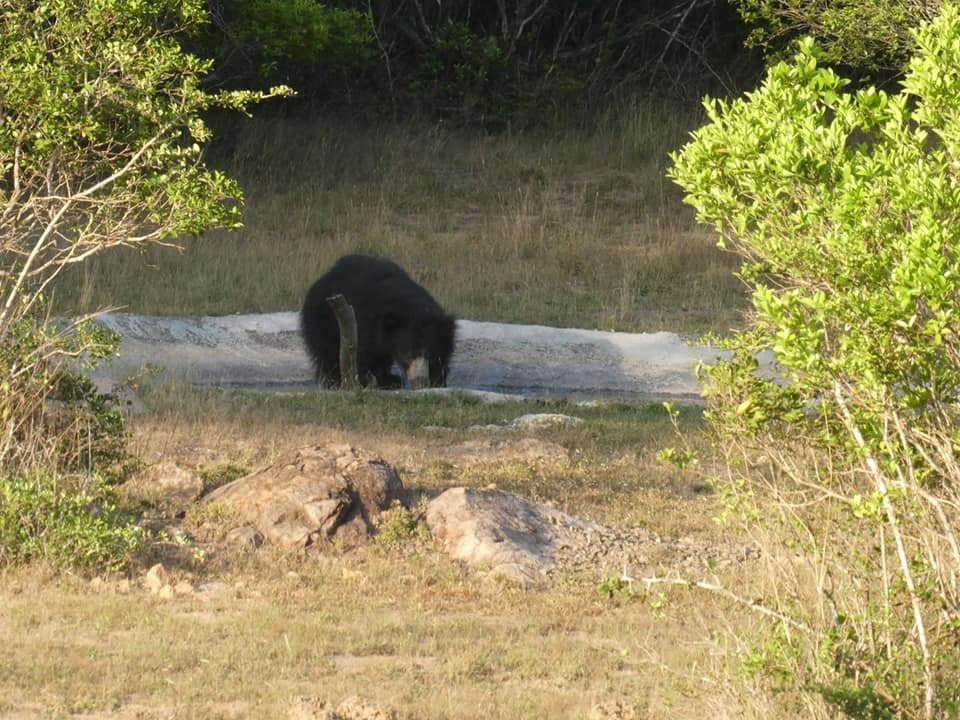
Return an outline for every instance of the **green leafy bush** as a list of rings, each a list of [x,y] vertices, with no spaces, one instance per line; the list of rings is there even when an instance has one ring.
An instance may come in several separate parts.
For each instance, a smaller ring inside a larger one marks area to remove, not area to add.
[[[52,395],[46,404],[46,416],[51,426],[47,432],[60,438],[56,450],[58,469],[68,471],[97,471],[104,472],[119,468],[128,458],[127,445],[128,435],[123,417],[118,408],[116,395],[99,392],[90,379],[82,375],[60,371],[55,377]]]
[[[375,537],[375,542],[382,546],[398,546],[410,541],[424,533],[424,529],[417,515],[398,501],[394,501],[388,510],[382,514],[380,527]]]
[[[113,353],[116,339],[88,318],[53,323],[47,290],[65,270],[111,248],[175,243],[178,237],[216,227],[235,227],[239,222],[240,189],[234,181],[204,165],[201,146],[212,136],[200,115],[214,108],[241,110],[271,95],[244,91],[209,93],[199,84],[212,65],[182,50],[177,39],[205,20],[202,0],[144,2],[59,0],[40,3],[0,0],[0,95],[3,107],[0,128],[0,163],[5,181],[0,187],[4,210],[0,220],[0,470],[51,469],[95,464],[118,452],[111,443],[122,435],[118,417],[110,414],[90,385],[68,376]],[[289,95],[287,88],[277,88],[274,94]]]
[[[734,102],[706,101],[709,122],[674,159],[672,174],[698,212],[744,260],[740,274],[752,291],[753,312],[748,327],[726,341],[733,357],[706,368],[709,417],[727,450],[730,473],[718,482],[730,514],[766,529],[792,552],[802,550],[803,561],[785,560],[768,580],[783,617],[795,617],[807,631],[794,678],[798,688],[814,691],[853,717],[935,717],[960,708],[960,466],[955,457],[960,443],[960,10],[947,5],[938,19],[916,31],[917,52],[896,96],[873,88],[847,93],[847,81],[821,65],[812,39],[804,40],[794,61],[773,66],[761,88]],[[773,373],[760,371],[757,357],[771,356]]]
[[[215,56],[217,77],[231,84],[257,85],[280,82],[289,83],[316,96],[331,92],[334,88],[346,93],[357,78],[376,58],[373,48],[373,24],[369,13],[326,6],[313,0],[224,0],[218,5],[213,24],[195,35],[206,51]]]
[[[200,86],[212,65],[183,50],[178,40],[206,19],[202,0],[97,0],[50,0],[40,3],[0,0],[0,165],[2,169],[0,229],[0,561],[7,563],[43,558],[58,565],[93,568],[121,566],[140,542],[140,533],[117,508],[96,469],[124,459],[126,437],[121,418],[82,373],[115,351],[116,338],[89,318],[57,320],[47,292],[63,271],[111,248],[174,244],[181,236],[239,224],[240,189],[234,181],[204,165],[201,147],[212,135],[201,116],[213,109],[244,110],[257,101],[291,92],[282,86],[264,94],[246,91],[210,93]],[[60,473],[69,470],[70,485]]]
[[[44,474],[20,477],[0,476],[0,565],[42,560],[59,567],[87,570],[116,570],[126,566],[145,541],[144,531],[135,525],[133,517],[119,509],[109,487],[101,480],[95,477],[82,487],[70,487]]]
[[[429,45],[421,55],[415,80],[410,84],[419,101],[441,116],[462,121],[501,119],[510,113],[513,84],[507,59],[493,39],[477,37],[467,26],[460,23],[450,23],[436,31]]]
[[[837,0],[827,3],[812,3],[807,0],[734,0],[740,15],[754,27],[747,40],[748,44],[761,47],[774,56],[779,55],[802,35],[811,34],[823,49],[824,59],[869,71],[899,71],[910,56],[913,46],[912,30],[940,8],[940,0]]]
[[[4,433],[0,442],[0,465],[13,468],[37,466],[66,471],[101,469],[105,471],[126,459],[126,432],[123,419],[116,406],[114,397],[98,392],[90,380],[80,373],[116,351],[117,338],[99,324],[83,319],[70,323],[45,323],[44,316],[45,300],[36,300],[35,308],[10,323],[4,344],[0,345],[0,411]]]

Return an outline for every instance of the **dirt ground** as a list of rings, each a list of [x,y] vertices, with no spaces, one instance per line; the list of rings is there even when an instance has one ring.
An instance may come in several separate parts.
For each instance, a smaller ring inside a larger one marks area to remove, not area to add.
[[[34,569],[7,571],[0,580],[0,636],[6,646],[0,666],[0,717],[136,720],[203,718],[636,718],[753,717],[758,703],[729,681],[735,671],[736,640],[756,620],[734,603],[703,590],[681,586],[612,582],[619,577],[672,576],[685,569],[676,552],[668,551],[639,567],[581,566],[558,570],[535,588],[517,588],[451,561],[427,536],[417,535],[344,553],[289,555],[265,548],[252,553],[217,544],[170,542],[129,575],[88,578]],[[361,444],[397,467],[406,486],[426,493],[457,482],[478,485],[494,482],[628,532],[639,528],[665,538],[689,538],[687,549],[731,542],[729,532],[715,525],[716,499],[691,481],[672,479],[659,484],[628,473],[643,456],[611,457],[605,468],[584,469],[574,455],[516,454],[480,430],[459,435],[355,432],[308,425],[270,426],[252,440],[187,424],[179,427],[146,418],[137,421],[135,443],[146,462],[161,457],[199,468],[237,461],[249,465],[318,438]],[[715,568],[700,564],[701,575],[737,588],[756,567],[756,558]],[[164,597],[146,587],[145,569],[153,560],[164,564],[173,591]],[[189,517],[172,520],[170,527],[189,524]],[[459,445],[476,452],[450,452]]]
[[[778,718],[737,677],[738,657],[757,619],[727,597],[682,584],[647,584],[642,578],[694,578],[738,589],[757,568],[757,556],[741,552],[743,541],[715,523],[719,502],[699,478],[670,470],[656,459],[656,450],[673,441],[673,430],[663,417],[651,422],[640,404],[563,404],[562,410],[587,418],[579,428],[511,434],[503,429],[513,415],[538,411],[541,402],[493,404],[447,396],[300,394],[247,393],[236,400],[230,393],[180,385],[173,391],[152,389],[147,409],[131,417],[132,447],[143,464],[168,460],[199,470],[257,467],[294,448],[332,441],[349,443],[378,454],[397,469],[412,497],[428,497],[456,484],[483,488],[491,484],[613,529],[614,547],[560,566],[534,588],[516,587],[452,560],[423,532],[347,552],[284,554],[267,547],[252,552],[196,536],[197,513],[157,521],[170,537],[127,574],[89,578],[33,567],[0,575],[0,717],[111,720],[382,717],[463,720],[475,718]],[[684,354],[671,359],[670,376],[688,378],[668,392],[687,391],[692,359]],[[629,377],[626,343],[617,362],[595,364],[617,383]],[[147,570],[162,562],[169,592],[150,591]],[[529,342],[527,360],[512,363],[520,369],[548,352]],[[242,359],[256,374],[270,373],[270,360]],[[176,355],[179,346],[169,338],[150,348]],[[274,359],[299,357],[299,348],[282,346]],[[574,353],[591,355],[597,346],[574,341]],[[194,336],[193,346],[216,346]]]

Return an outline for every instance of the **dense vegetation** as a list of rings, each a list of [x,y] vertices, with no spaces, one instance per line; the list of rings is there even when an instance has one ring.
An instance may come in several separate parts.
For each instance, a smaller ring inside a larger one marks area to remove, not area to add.
[[[794,57],[771,67],[761,88],[740,99],[707,101],[708,123],[674,159],[673,175],[703,220],[743,262],[739,273],[751,292],[752,316],[727,342],[733,356],[707,369],[710,419],[727,462],[723,479],[713,478],[729,517],[740,517],[761,540],[770,572],[757,580],[755,606],[774,619],[746,665],[773,689],[811,697],[807,709],[861,718],[954,717],[960,712],[957,641],[960,632],[957,396],[960,386],[958,221],[960,217],[960,14],[952,5],[914,0],[822,4],[712,0],[588,3],[570,0],[342,2],[113,0],[0,1],[0,201],[0,564],[37,559],[90,569],[119,567],[144,539],[114,502],[109,485],[125,458],[123,422],[78,371],[113,352],[114,340],[87,319],[54,324],[49,296],[63,275],[110,249],[163,245],[239,224],[238,183],[205,163],[209,118],[288,90],[238,91],[290,81],[301,93],[290,105],[308,122],[332,106],[340,113],[425,121],[437,146],[450,142],[445,127],[504,131],[590,119],[629,96],[688,98],[705,90],[732,96],[758,66],[743,45],[747,34],[772,57]],[[557,236],[585,216],[595,223],[604,197],[591,186],[570,213],[521,236],[507,263],[544,251],[558,257],[554,276],[575,285],[584,263],[583,243],[558,246]],[[529,167],[515,223],[527,228],[543,169]],[[844,65],[856,81],[903,79],[897,92],[851,88],[829,65]],[[757,371],[760,354],[774,358],[775,379]],[[545,277],[539,272],[513,281],[515,293]],[[692,466],[694,453],[674,451],[663,456]],[[494,181],[490,195],[503,207],[503,187]],[[615,153],[639,152],[636,138]],[[433,241],[446,224],[423,232]],[[410,144],[422,157],[419,135]]]
[[[838,0],[821,4],[792,0],[670,0],[584,3],[580,0],[455,0],[451,2],[339,0],[321,3],[316,0],[208,0],[212,22],[187,40],[200,54],[216,59],[211,83],[255,88],[283,81],[297,87],[303,101],[292,106],[308,112],[319,104],[394,118],[420,116],[494,128],[527,126],[561,119],[585,121],[616,98],[638,93],[692,100],[709,91],[729,95],[753,84],[762,69],[761,53],[776,59],[790,54],[801,36],[812,35],[819,43],[827,61],[845,66],[854,77],[885,81],[899,74],[913,47],[910,30],[936,14],[940,0]]]
[[[199,84],[211,65],[183,51],[177,39],[204,16],[199,2],[80,2],[61,0],[35,5],[5,0],[0,3],[0,94],[3,98],[0,131],[0,166],[3,170],[0,219],[0,476],[5,484],[2,524],[21,521],[27,535],[3,531],[5,544],[51,537],[58,522],[74,524],[84,518],[56,486],[59,473],[98,474],[122,454],[123,427],[119,417],[79,372],[113,352],[116,340],[86,316],[63,322],[50,321],[49,292],[61,272],[111,248],[170,243],[180,236],[238,223],[240,191],[235,182],[201,162],[201,146],[211,135],[200,114],[215,108],[242,109],[269,95],[252,92],[208,93]],[[108,512],[99,517],[87,516],[93,538],[117,516]],[[33,557],[32,551],[6,549],[6,558]],[[81,563],[92,559],[79,550],[74,559]],[[20,503],[34,489],[36,503]],[[107,555],[88,545],[97,558]]]
[[[709,417],[729,453],[730,473],[720,484],[730,509],[787,547],[802,548],[808,562],[772,572],[771,581],[794,598],[817,586],[818,595],[802,603],[779,600],[776,653],[759,663],[767,674],[775,675],[774,665],[790,667],[790,681],[816,690],[854,717],[955,717],[960,710],[956,647],[960,623],[960,490],[957,458],[960,381],[960,244],[957,231],[960,201],[960,10],[947,5],[937,20],[914,32],[918,48],[895,95],[871,87],[850,93],[847,81],[819,64],[813,39],[804,40],[794,60],[772,67],[763,86],[742,100],[706,102],[710,121],[678,155],[672,173],[699,214],[744,261],[739,273],[751,289],[754,314],[748,326],[727,339],[734,356],[707,369]],[[771,354],[773,374],[758,371],[758,359]]]
[[[911,30],[934,18],[943,4],[940,0],[884,0],[869,3],[858,0],[836,0],[824,3],[812,3],[805,0],[733,0],[740,14],[748,22],[752,29],[747,41],[749,45],[762,48],[769,56],[782,57],[789,54],[803,36],[811,36],[818,42],[825,63],[845,65],[856,79],[868,76],[879,82],[899,77],[915,46]]]
[[[495,127],[536,124],[558,116],[585,118],[619,95],[654,91],[692,99],[708,88],[730,91],[757,69],[743,43],[746,30],[732,6],[719,0],[583,3],[578,0],[541,0],[426,2],[419,0],[368,3],[355,0],[320,4],[312,0],[258,0],[254,3],[221,0],[212,4],[214,22],[206,32],[193,38],[200,50],[216,58],[215,81],[253,85],[282,81],[294,85],[308,102],[324,102],[387,115],[418,115]]]

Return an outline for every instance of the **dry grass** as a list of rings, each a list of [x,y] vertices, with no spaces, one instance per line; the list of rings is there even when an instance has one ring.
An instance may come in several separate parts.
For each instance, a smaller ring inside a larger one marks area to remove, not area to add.
[[[735,323],[744,298],[739,282],[732,277],[733,259],[717,250],[708,234],[696,229],[678,191],[664,176],[668,152],[679,147],[701,117],[690,110],[635,103],[599,119],[596,128],[552,133],[485,136],[434,127],[358,126],[356,122],[253,119],[221,128],[222,145],[212,153],[212,161],[240,180],[247,194],[244,230],[233,233],[217,232],[184,243],[185,254],[163,249],[111,253],[76,270],[59,286],[59,297],[67,310],[90,310],[107,306],[154,314],[218,314],[298,309],[309,284],[342,254],[357,251],[386,255],[401,263],[453,313],[471,319],[624,330],[723,330]]]
[[[702,629],[728,610],[684,589],[657,598],[660,610],[641,598],[624,604],[603,599],[585,585],[558,585],[548,590],[525,592],[468,577],[450,563],[429,554],[390,558],[376,551],[362,551],[345,558],[300,563],[268,557],[238,559],[233,570],[216,574],[228,586],[207,600],[187,595],[164,602],[135,587],[129,594],[98,590],[69,578],[49,579],[36,569],[7,573],[2,578],[4,661],[0,669],[0,715],[6,718],[239,718],[285,718],[294,696],[311,695],[337,702],[354,693],[405,718],[585,718],[596,703],[615,700],[649,718],[719,717],[722,693],[707,676],[720,648]],[[734,704],[727,704],[726,717],[742,717]]]
[[[207,599],[185,595],[164,602],[139,587],[140,570],[129,593],[100,589],[77,577],[51,575],[34,566],[0,576],[0,637],[6,649],[0,667],[0,716],[7,718],[284,718],[295,696],[317,696],[336,703],[355,693],[403,718],[584,718],[601,702],[620,702],[639,718],[750,717],[756,704],[719,682],[736,664],[720,628],[748,628],[755,619],[723,600],[683,587],[612,601],[595,592],[600,576],[561,576],[535,590],[521,591],[480,577],[449,561],[424,541],[324,558],[279,556],[268,550],[243,555],[212,548],[205,564],[169,564],[176,580],[224,582],[224,589]],[[571,460],[530,461],[510,458],[472,463],[448,462],[443,450],[465,438],[485,437],[470,425],[505,421],[532,408],[519,403],[488,407],[453,397],[412,401],[382,394],[351,396],[333,393],[268,398],[262,394],[203,392],[167,387],[145,393],[149,412],[133,419],[134,445],[145,462],[161,457],[201,468],[260,464],[291,448],[323,440],[345,440],[374,450],[398,467],[407,486],[433,490],[459,483],[480,485],[492,482],[611,525],[639,524],[663,535],[723,536],[711,520],[715,500],[654,459],[655,449],[670,439],[666,413],[653,407],[619,404],[598,407],[542,406],[584,417],[581,427],[538,431],[535,436],[575,451]],[[684,428],[698,438],[698,412],[683,415]],[[732,568],[726,579],[736,586],[744,569]],[[430,430],[427,424],[448,426],[448,431]]]
[[[562,577],[527,593],[481,579],[418,542],[394,548],[375,547],[324,560],[211,550],[206,563],[173,566],[174,578],[227,583],[211,600],[185,595],[164,602],[140,589],[138,572],[129,593],[96,589],[85,580],[32,567],[0,574],[0,716],[7,718],[284,718],[297,695],[318,696],[336,703],[354,693],[405,718],[584,718],[603,701],[620,702],[639,718],[787,718],[765,708],[766,697],[727,683],[742,649],[728,639],[750,631],[756,619],[718,597],[678,586],[631,599],[609,600],[596,593],[597,577]],[[731,263],[694,224],[663,175],[667,155],[699,120],[697,114],[638,102],[599,119],[591,131],[480,137],[440,128],[358,127],[341,122],[257,120],[224,128],[231,149],[215,148],[213,161],[241,180],[248,196],[245,230],[187,241],[185,255],[161,250],[107,255],[73,272],[57,290],[62,309],[85,310],[107,306],[154,314],[213,314],[296,309],[313,279],[345,251],[386,254],[404,265],[454,313],[466,318],[625,330],[723,330],[736,323],[744,300]],[[210,472],[255,467],[292,448],[330,439],[347,441],[374,450],[398,468],[407,486],[430,491],[457,484],[500,486],[609,525],[644,527],[664,535],[725,536],[712,521],[716,500],[688,478],[656,461],[655,452],[673,439],[664,411],[627,404],[588,408],[560,405],[542,409],[584,416],[583,426],[536,433],[570,451],[570,459],[461,462],[444,453],[449,446],[478,435],[469,426],[503,422],[537,408],[519,404],[481,406],[460,400],[324,393],[285,396],[208,392],[169,387],[144,391],[149,411],[133,420],[133,447],[143,461],[174,460]],[[698,412],[688,413],[684,425],[697,438]],[[725,579],[737,587],[743,568],[732,568]]]

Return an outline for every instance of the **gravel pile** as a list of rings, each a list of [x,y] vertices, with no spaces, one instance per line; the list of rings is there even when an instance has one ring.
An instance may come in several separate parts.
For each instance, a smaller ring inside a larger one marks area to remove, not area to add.
[[[754,546],[692,536],[676,537],[661,536],[640,528],[617,529],[603,526],[587,528],[571,526],[567,537],[573,539],[558,544],[553,573],[584,573],[604,576],[614,573],[622,573],[636,578],[647,575],[677,575],[694,579],[706,578],[732,565],[759,558],[759,549]]]

